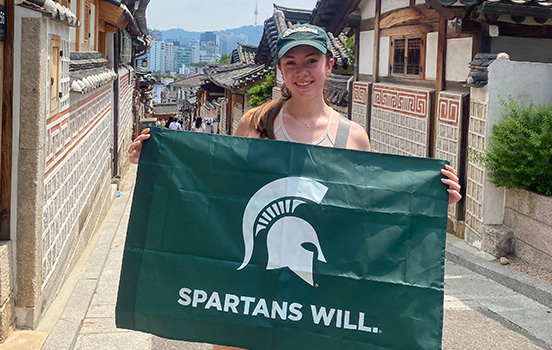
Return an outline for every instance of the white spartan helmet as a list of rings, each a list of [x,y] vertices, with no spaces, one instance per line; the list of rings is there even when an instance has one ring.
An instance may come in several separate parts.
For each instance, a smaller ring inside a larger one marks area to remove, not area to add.
[[[267,245],[268,257],[267,270],[277,269],[287,267],[299,277],[312,286],[314,285],[313,276],[313,268],[314,252],[305,249],[302,245],[307,242],[313,244],[317,250],[317,259],[321,262],[326,262],[315,230],[308,222],[301,218],[291,215],[299,205],[307,203],[303,199],[309,200],[319,204],[327,191],[327,187],[313,180],[299,177],[288,177],[276,180],[264,186],[255,193],[248,203],[244,213],[242,229],[245,247],[245,253],[244,260],[238,270],[243,269],[249,262],[253,253],[254,239],[260,231],[272,224],[267,235]]]

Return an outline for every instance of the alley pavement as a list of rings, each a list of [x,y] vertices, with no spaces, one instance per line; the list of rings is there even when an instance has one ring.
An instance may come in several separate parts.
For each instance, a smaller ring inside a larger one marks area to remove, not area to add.
[[[143,333],[115,328],[115,308],[126,230],[129,217],[137,166],[133,166],[126,178],[121,180],[120,193],[102,227],[94,236],[36,331],[16,331],[0,346],[1,350],[212,350],[210,345],[169,340]],[[493,258],[471,248],[461,240],[449,235],[447,239],[445,281],[443,350],[488,349],[513,350],[552,349],[552,285],[534,279],[490,262]]]

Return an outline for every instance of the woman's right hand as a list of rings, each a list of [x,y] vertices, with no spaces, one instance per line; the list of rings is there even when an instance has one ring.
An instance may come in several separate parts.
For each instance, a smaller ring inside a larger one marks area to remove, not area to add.
[[[141,149],[144,141],[150,138],[150,133],[149,135],[150,130],[149,128],[145,128],[141,133],[131,144],[129,148],[129,158],[130,162],[134,164],[138,164],[141,152]]]

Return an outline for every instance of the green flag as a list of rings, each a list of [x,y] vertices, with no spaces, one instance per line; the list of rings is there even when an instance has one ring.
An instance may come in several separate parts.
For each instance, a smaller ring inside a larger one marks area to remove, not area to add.
[[[448,196],[440,171],[445,165],[444,161],[329,148],[285,142],[175,131],[153,128],[142,150],[125,247],[116,312],[116,326],[151,333],[168,338],[256,349],[300,350],[371,349],[440,349],[442,336],[444,255]]]

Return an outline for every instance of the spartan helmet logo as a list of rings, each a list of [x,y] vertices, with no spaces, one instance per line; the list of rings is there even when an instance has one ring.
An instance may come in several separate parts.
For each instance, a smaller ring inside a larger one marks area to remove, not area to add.
[[[297,207],[303,204],[308,200],[319,204],[329,188],[317,182],[309,179],[298,177],[288,177],[273,181],[257,191],[249,201],[245,210],[243,220],[243,235],[245,247],[245,253],[244,260],[238,270],[243,269],[249,262],[253,253],[254,239],[260,231],[270,226],[267,236],[267,243],[268,257],[267,270],[277,269],[286,267],[306,282],[313,286],[313,267],[314,253],[304,248],[301,244],[310,243],[316,247],[318,261],[326,262],[315,230],[307,221],[292,215]]]

